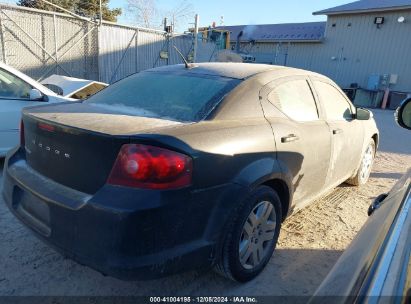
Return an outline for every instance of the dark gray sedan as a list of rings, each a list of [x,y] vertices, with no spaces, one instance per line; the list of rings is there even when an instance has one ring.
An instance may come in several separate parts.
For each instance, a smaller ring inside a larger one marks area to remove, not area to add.
[[[112,85],[83,102],[29,108],[23,111],[20,146],[9,153],[6,160],[3,196],[10,210],[42,239],[70,257],[103,273],[125,279],[156,277],[194,268],[213,266],[222,274],[237,281],[248,281],[260,273],[269,261],[275,247],[282,223],[287,216],[345,181],[357,186],[367,182],[378,143],[378,131],[370,111],[355,108],[336,84],[324,76],[306,71],[282,67],[233,63],[209,63],[187,67],[180,65],[158,68],[133,75]]]

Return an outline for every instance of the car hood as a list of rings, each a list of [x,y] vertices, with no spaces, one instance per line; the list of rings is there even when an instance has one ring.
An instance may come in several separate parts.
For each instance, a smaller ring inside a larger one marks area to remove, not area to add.
[[[61,95],[66,98],[73,98],[78,95],[81,99],[85,98],[94,94],[108,86],[108,84],[101,82],[90,80],[76,78],[58,75],[52,75],[41,81],[41,85],[49,86],[51,85],[57,87]]]

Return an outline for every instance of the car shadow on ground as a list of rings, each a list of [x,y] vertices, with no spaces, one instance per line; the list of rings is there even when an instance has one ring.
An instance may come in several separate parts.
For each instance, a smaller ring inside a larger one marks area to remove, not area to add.
[[[231,296],[293,295],[306,296],[312,295],[343,252],[334,250],[296,249],[278,248],[275,252],[266,269],[253,281],[243,284],[236,283],[222,277],[210,270],[194,271],[155,280],[145,281],[123,281],[110,277],[106,277],[91,269],[64,257],[35,238],[32,234],[7,212],[4,204],[0,204],[0,239],[9,246],[0,246],[0,267],[2,271],[0,275],[0,296],[10,295],[77,296],[157,296],[161,295],[168,296]]]
[[[393,179],[399,179],[404,175],[401,173],[391,173],[385,172],[387,173],[373,172],[375,173],[371,173],[370,176],[372,178],[376,178]]]

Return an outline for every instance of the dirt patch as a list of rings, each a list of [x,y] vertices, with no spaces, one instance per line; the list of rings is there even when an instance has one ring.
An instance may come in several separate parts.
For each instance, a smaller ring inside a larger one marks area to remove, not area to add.
[[[188,295],[311,295],[322,281],[343,251],[351,241],[367,219],[366,212],[373,198],[382,193],[387,192],[411,163],[411,148],[410,133],[397,127],[393,121],[393,111],[374,111],[381,134],[381,144],[370,180],[367,184],[359,188],[342,185],[325,197],[287,219],[283,226],[277,249],[266,270],[255,280],[246,284],[237,284],[224,279],[212,272],[201,273],[193,272],[157,280],[142,282],[125,282],[104,276],[88,268],[66,259],[38,240],[10,214],[0,197],[0,295],[52,295],[56,296],[69,295]]]
[[[396,181],[406,170],[405,163],[411,164],[411,156],[407,155],[402,155],[384,152],[378,152],[372,174],[368,183],[361,187],[353,187],[343,184],[333,191],[333,192],[304,209],[298,212],[285,222],[279,242],[281,248],[299,248],[344,250],[368,218],[367,214],[367,210],[372,200],[380,194],[389,191]]]

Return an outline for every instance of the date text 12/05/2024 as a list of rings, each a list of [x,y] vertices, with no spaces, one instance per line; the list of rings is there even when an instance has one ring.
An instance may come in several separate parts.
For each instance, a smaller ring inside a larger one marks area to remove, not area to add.
[[[245,297],[241,296],[229,297],[213,297],[207,296],[209,297],[150,297],[149,300],[150,303],[258,303],[257,299],[254,297]]]

